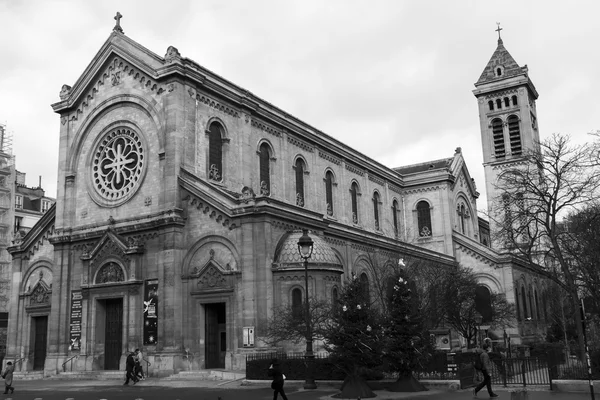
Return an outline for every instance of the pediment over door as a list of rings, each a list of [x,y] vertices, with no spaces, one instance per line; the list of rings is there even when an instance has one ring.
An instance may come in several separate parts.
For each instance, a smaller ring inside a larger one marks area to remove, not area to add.
[[[191,272],[193,273],[186,278],[190,279],[193,283],[191,293],[195,295],[199,295],[218,292],[230,292],[234,291],[235,277],[240,272],[236,271],[226,270],[213,260],[211,260],[203,268]]]
[[[51,299],[52,291],[51,287],[42,280],[40,280],[34,287],[23,295],[21,296],[26,298],[25,302],[27,311],[32,312],[49,311],[51,306]]]

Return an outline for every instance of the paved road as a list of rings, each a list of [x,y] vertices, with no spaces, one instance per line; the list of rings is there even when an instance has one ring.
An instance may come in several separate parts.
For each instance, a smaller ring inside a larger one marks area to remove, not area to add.
[[[79,400],[236,400],[272,400],[272,390],[265,385],[255,386],[242,386],[240,382],[206,381],[171,381],[156,379],[150,379],[134,385],[123,386],[122,381],[75,381],[55,380],[21,381],[16,382],[14,394],[0,395],[0,399],[25,400],[64,400],[68,399]],[[376,391],[376,400],[412,399],[417,400],[463,400],[472,398],[470,390],[452,392],[432,390],[418,393],[393,393],[385,391]],[[290,400],[330,400],[337,391],[334,387],[322,385],[316,391],[303,391],[301,383],[286,383],[286,391]],[[530,392],[529,400],[589,400],[591,395],[583,393],[559,393],[542,390]],[[510,399],[511,396],[507,389],[497,387],[496,392],[500,395],[499,399]],[[479,398],[484,399],[488,398],[487,393],[480,393]]]

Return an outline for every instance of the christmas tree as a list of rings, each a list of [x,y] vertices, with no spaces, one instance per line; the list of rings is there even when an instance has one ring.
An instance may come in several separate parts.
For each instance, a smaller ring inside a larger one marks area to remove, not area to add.
[[[420,391],[427,389],[413,377],[413,372],[421,363],[426,361],[432,350],[432,346],[423,324],[423,317],[419,309],[419,304],[416,294],[416,290],[412,289],[405,271],[399,271],[391,282],[392,286],[388,298],[389,305],[387,318],[384,325],[385,349],[384,359],[389,370],[399,374],[398,381],[389,389],[393,391]]]
[[[361,375],[364,370],[382,365],[382,328],[378,311],[371,307],[367,292],[358,279],[353,275],[352,279],[345,285],[339,297],[332,320],[332,328],[326,335],[325,347],[330,353],[330,358],[338,368],[342,368],[346,372],[347,376],[341,388],[341,393],[335,396],[342,398],[359,398],[375,397],[374,393],[369,388]]]

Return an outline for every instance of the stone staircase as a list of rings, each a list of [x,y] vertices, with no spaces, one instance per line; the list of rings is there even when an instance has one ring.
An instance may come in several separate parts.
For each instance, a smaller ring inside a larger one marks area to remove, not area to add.
[[[192,371],[181,371],[177,373],[164,378],[163,380],[216,380],[230,381],[244,379],[246,375],[244,371],[213,370],[194,370]]]
[[[50,377],[50,379],[69,380],[125,380],[125,371],[113,370],[115,371],[73,371],[61,372],[58,374]]]
[[[184,371],[165,377],[159,379],[162,380],[184,380],[207,381],[231,381],[245,378],[245,371],[207,370],[197,370],[195,371]],[[59,374],[49,377],[49,379],[70,380],[125,380],[125,371],[74,371],[60,372]],[[36,377],[28,378],[31,379],[43,379],[42,372],[40,370]],[[148,378],[153,379],[153,377]]]
[[[44,377],[44,372],[40,370],[41,371],[17,371],[13,372],[13,376],[15,380],[34,380],[43,379]]]

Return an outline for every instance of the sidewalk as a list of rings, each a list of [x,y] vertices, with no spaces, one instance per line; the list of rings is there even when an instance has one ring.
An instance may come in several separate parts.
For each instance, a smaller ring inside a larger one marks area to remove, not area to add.
[[[265,390],[271,383],[266,381],[259,384],[243,385],[243,380],[229,381],[169,380],[157,378],[149,378],[140,382],[135,386],[144,387],[199,388],[233,390]],[[123,382],[119,380],[73,380],[41,379],[16,382],[20,385],[26,386],[27,390],[36,391],[77,391],[83,388],[121,387]],[[456,400],[472,399],[472,389],[452,391],[434,389],[430,391],[405,393],[377,390],[373,392],[378,396],[374,399],[387,400],[405,399]],[[332,395],[337,394],[339,385],[324,384],[318,383],[319,387],[314,392],[302,389],[303,381],[288,381],[284,387],[291,400],[295,397],[305,399],[332,400]],[[529,400],[586,400],[590,399],[590,393],[575,393],[553,392],[545,388],[533,388],[528,388],[529,394]],[[511,399],[510,389],[495,386],[494,391],[499,395],[499,399]],[[487,400],[488,396],[485,389],[479,393],[478,398]]]

